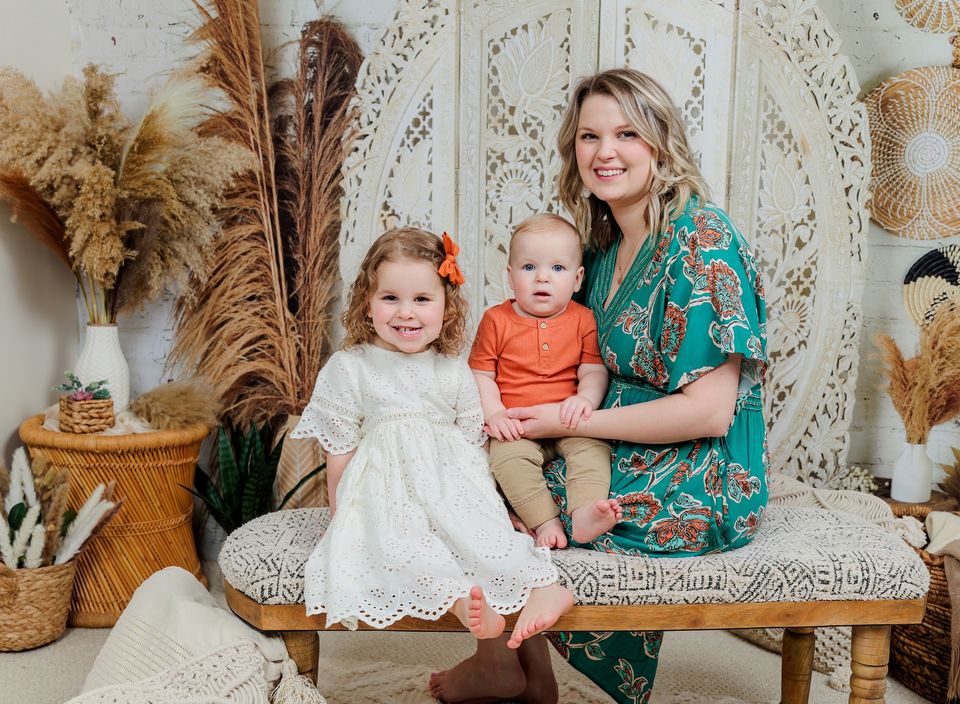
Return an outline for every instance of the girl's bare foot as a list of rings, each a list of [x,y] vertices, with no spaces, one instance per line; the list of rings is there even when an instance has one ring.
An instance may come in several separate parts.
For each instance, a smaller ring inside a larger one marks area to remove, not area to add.
[[[548,628],[554,624],[562,614],[569,610],[573,604],[573,594],[557,582],[546,587],[533,589],[526,604],[519,614],[516,624],[507,644],[511,648],[518,648],[525,639]]]
[[[538,547],[547,547],[551,549],[561,549],[567,547],[567,540],[560,517],[555,517],[546,521],[535,529],[535,545]]]
[[[506,635],[499,638],[477,641],[477,652],[451,669],[431,675],[428,685],[429,695],[446,702],[470,702],[474,704],[491,702],[513,701],[529,688],[516,651],[505,648]]]
[[[478,639],[484,639],[495,638],[503,633],[505,626],[505,619],[490,607],[486,600],[481,587],[475,586],[470,589],[470,596],[458,599],[451,610],[461,622]]]
[[[605,499],[581,506],[576,509],[571,513],[572,525],[572,535],[574,540],[579,543],[588,543],[613,528],[622,518],[622,510],[617,500],[613,499]]]

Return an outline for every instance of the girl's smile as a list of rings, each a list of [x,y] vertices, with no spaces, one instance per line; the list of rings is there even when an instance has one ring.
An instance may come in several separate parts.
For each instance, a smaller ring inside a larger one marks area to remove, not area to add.
[[[408,353],[417,353],[425,350],[436,340],[441,331],[445,306],[445,290],[443,282],[432,263],[422,260],[384,261],[378,268],[376,274],[377,286],[370,299],[368,315],[372,322],[376,335],[372,343],[386,349]]]

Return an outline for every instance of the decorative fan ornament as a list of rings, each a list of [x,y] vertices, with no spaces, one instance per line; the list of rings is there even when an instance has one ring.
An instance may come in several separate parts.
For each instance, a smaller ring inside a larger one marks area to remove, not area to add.
[[[911,266],[904,279],[904,305],[909,315],[918,326],[931,320],[938,307],[948,301],[960,302],[960,245],[950,244],[926,253]]]
[[[945,33],[955,31],[960,27],[960,0],[896,0],[896,6],[901,16],[909,23],[915,27],[924,31],[936,33]]]
[[[872,145],[871,201],[869,205],[873,219],[893,234],[912,239],[934,239],[960,234],[960,42],[954,42],[954,67],[927,67],[914,69],[887,79],[866,97]]]

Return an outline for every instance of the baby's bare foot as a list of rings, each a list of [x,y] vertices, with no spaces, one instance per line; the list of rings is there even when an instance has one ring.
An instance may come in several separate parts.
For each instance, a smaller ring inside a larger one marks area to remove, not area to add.
[[[467,606],[468,628],[477,639],[495,638],[503,633],[505,626],[505,621],[503,617],[492,609],[487,602],[481,587],[475,585],[471,590]]]
[[[573,604],[573,594],[557,582],[546,587],[533,589],[526,604],[519,614],[516,624],[507,644],[511,648],[518,648],[524,639],[528,638],[554,625],[561,615],[570,609]]]
[[[543,523],[535,529],[535,545],[538,547],[547,547],[553,549],[561,549],[567,547],[567,540],[560,517],[555,517]]]
[[[613,499],[606,499],[583,505],[574,510],[571,515],[572,523],[572,535],[574,540],[579,543],[588,543],[613,528],[622,518],[622,510],[617,500]]]

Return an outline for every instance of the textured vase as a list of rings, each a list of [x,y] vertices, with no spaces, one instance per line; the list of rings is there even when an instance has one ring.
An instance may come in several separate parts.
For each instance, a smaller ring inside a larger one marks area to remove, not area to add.
[[[909,503],[922,503],[930,500],[933,469],[933,464],[927,453],[926,444],[907,444],[898,460],[894,466],[891,487],[891,498],[897,501]]]
[[[83,346],[78,360],[73,371],[84,385],[103,379],[107,381],[106,385],[114,402],[114,414],[119,413],[127,407],[129,400],[129,368],[119,343],[118,329],[116,324],[96,324],[88,323]]]

